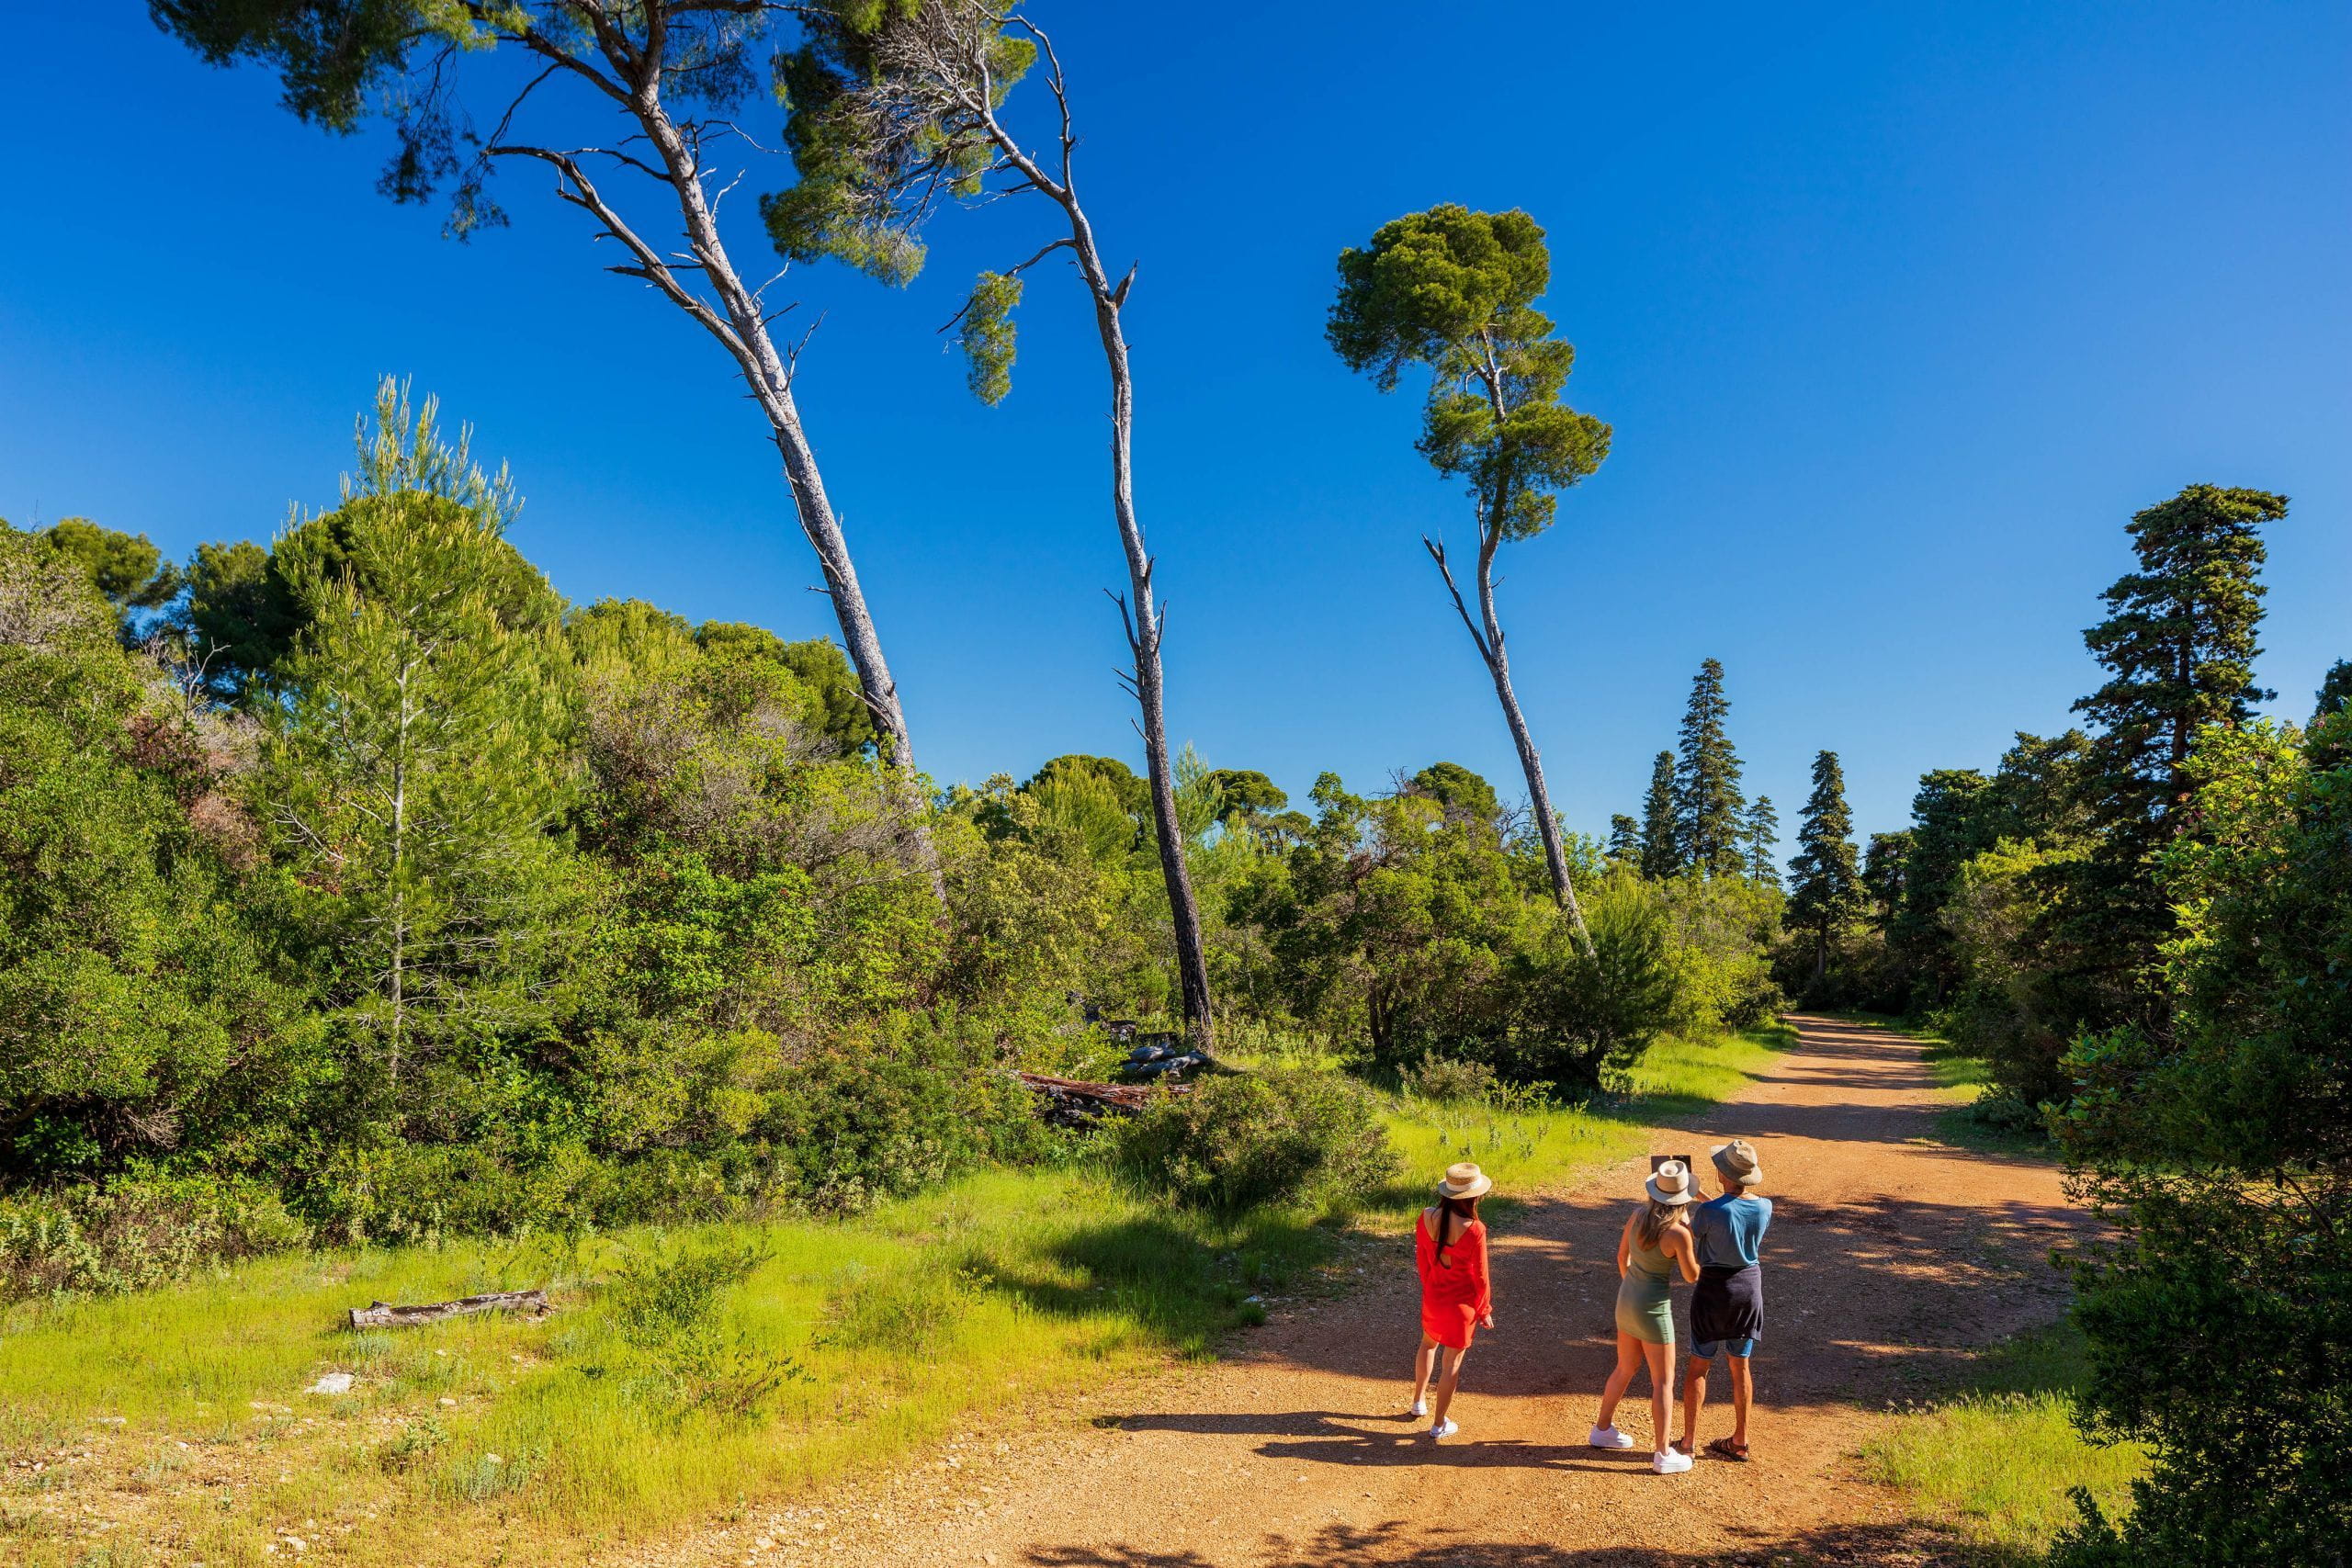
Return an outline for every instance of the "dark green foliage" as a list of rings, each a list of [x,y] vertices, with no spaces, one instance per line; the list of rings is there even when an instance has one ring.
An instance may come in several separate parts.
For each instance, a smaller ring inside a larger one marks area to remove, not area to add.
[[[1287,810],[1290,797],[1261,771],[1219,769],[1209,772],[1206,782],[1216,801],[1216,818],[1220,822],[1256,825]]]
[[[1550,284],[1549,261],[1542,230],[1525,212],[1482,213],[1445,204],[1392,220],[1375,232],[1369,247],[1341,253],[1340,294],[1327,320],[1327,340],[1351,368],[1371,374],[1382,390],[1392,390],[1408,366],[1425,366],[1433,372],[1419,448],[1442,475],[1465,477],[1481,510],[1481,529],[1505,540],[1530,538],[1551,524],[1558,491],[1591,474],[1608,454],[1610,427],[1557,401],[1573,365],[1574,348],[1552,336],[1553,323],[1532,307]]]
[[[1681,729],[1674,775],[1674,808],[1677,845],[1682,866],[1710,876],[1739,874],[1747,869],[1742,829],[1743,797],[1737,784],[1743,771],[1724,727],[1729,705],[1723,690],[1723,669],[1718,660],[1706,659],[1695,678]]]
[[[2340,660],[2330,668],[2316,695],[2314,714],[2308,729],[2314,765],[2335,766],[2352,759],[2352,751],[2340,738],[2342,732],[2324,722],[2352,707],[2352,660]]]
[[[1742,824],[1742,849],[1745,874],[1759,885],[1777,888],[1781,886],[1781,874],[1777,856],[1779,818],[1770,796],[1760,795],[1749,805]]]
[[[1475,772],[1453,762],[1441,761],[1419,770],[1407,783],[1407,792],[1435,801],[1447,814],[1492,824],[1500,818],[1501,803],[1491,784]]]
[[[1842,773],[1836,752],[1818,752],[1812,770],[1813,789],[1804,807],[1798,836],[1799,851],[1790,865],[1794,885],[1787,906],[1790,925],[1811,935],[1814,956],[1813,979],[1816,985],[1825,977],[1830,942],[1861,908],[1861,888],[1850,813],[1844,797]]]
[[[1641,857],[1640,825],[1634,818],[1620,813],[1611,816],[1606,852],[1612,863],[1638,870]]]
[[[1642,875],[1656,880],[1673,876],[1686,863],[1675,808],[1675,757],[1671,751],[1660,750],[1654,761],[1650,783],[1645,796],[1640,841],[1639,863]]]
[[[103,527],[84,517],[65,517],[40,536],[46,547],[76,565],[118,612],[161,609],[180,593],[185,581],[175,566],[163,560],[159,551],[144,535],[131,536]]]
[[[2095,1373],[2081,1393],[2090,1430],[2148,1443],[2154,1462],[2120,1526],[2091,1518],[2058,1551],[2058,1562],[2300,1563],[2340,1562],[2352,1535],[2352,1482],[2339,1458],[2352,1433],[2352,1242],[2343,1220],[2352,1202],[2352,771],[2326,748],[2352,739],[2352,716],[2337,715],[2320,728],[2316,750],[2270,724],[2208,727],[2180,771],[2199,828],[2174,840],[2161,854],[2160,888],[2184,913],[2166,959],[2171,1025],[2162,1039],[2130,1026],[2083,1037],[2067,1064],[2080,1087],[2058,1128],[2103,1213],[2120,1225],[2119,1243],[2077,1269],[2078,1317],[2093,1340]]]
[[[1263,1204],[1329,1205],[1364,1193],[1393,1175],[1396,1164],[1371,1095],[1344,1078],[1306,1070],[1216,1076],[1204,1080],[1187,1096],[1163,1098],[1120,1130],[1117,1149],[1120,1165],[1139,1186],[1189,1206],[1231,1212]]]
[[[0,1303],[62,1293],[116,1294],[180,1282],[216,1261],[254,1256],[303,1245],[309,1230],[288,1213],[276,1189],[254,1178],[220,1178],[200,1172],[164,1174],[135,1167],[104,1183],[0,1196]]]
[[[2163,1008],[2156,985],[2159,944],[2172,932],[2172,913],[2155,886],[2152,859],[2178,829],[2176,810],[2186,792],[2181,774],[2196,735],[2208,725],[2239,726],[2269,694],[2255,685],[2252,673],[2261,608],[2262,525],[2286,516],[2287,498],[2258,491],[2193,485],[2173,499],[2136,513],[2130,525],[2140,569],[2118,580],[2103,595],[2109,616],[2085,633],[2086,644],[2111,679],[2075,705],[2098,726],[2084,790],[2094,834],[2088,852],[2055,876],[2045,929],[2079,1021],[2094,1029],[2129,1021],[2160,1026]]]

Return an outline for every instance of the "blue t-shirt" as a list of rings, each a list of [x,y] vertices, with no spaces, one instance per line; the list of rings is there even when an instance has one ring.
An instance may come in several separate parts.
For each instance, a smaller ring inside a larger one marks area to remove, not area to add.
[[[1758,1264],[1760,1244],[1770,1221],[1771,1201],[1754,1196],[1722,1196],[1696,1206],[1689,1226],[1697,1243],[1699,1263],[1702,1267],[1737,1268]]]

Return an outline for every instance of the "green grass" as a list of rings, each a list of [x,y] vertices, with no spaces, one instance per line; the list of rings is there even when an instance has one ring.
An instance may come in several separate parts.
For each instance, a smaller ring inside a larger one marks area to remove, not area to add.
[[[2073,1425],[2074,1393],[2085,1374],[2085,1348],[2079,1331],[2064,1323],[1985,1351],[1966,1391],[1903,1413],[1864,1449],[1865,1473],[1901,1491],[1917,1517],[1942,1522],[1988,1562],[2026,1564],[2039,1560],[2059,1529],[2077,1519],[2072,1489],[2085,1487],[2111,1518],[2129,1510],[2129,1484],[2145,1467],[2144,1456],[2135,1445],[2093,1446]]]
[[[1317,1287],[1327,1266],[1359,1248],[1351,1219],[1391,1232],[1448,1163],[1472,1157],[1521,1193],[1639,1152],[1647,1119],[1721,1098],[1764,1071],[1785,1031],[1710,1043],[1662,1043],[1634,1077],[1632,1094],[1590,1110],[1391,1102],[1387,1121],[1405,1174],[1358,1215],[1323,1218],[1263,1211],[1234,1221],[1184,1213],[1132,1193],[1091,1168],[989,1172],[854,1219],[595,1238],[580,1250],[494,1242],[286,1256],[237,1266],[187,1287],[122,1299],[20,1304],[0,1315],[0,1456],[28,1461],[0,1472],[0,1559],[31,1568],[199,1560],[217,1568],[289,1561],[263,1550],[289,1530],[350,1564],[561,1562],[815,1483],[1159,1364],[1210,1354],[1224,1334],[1264,1317],[1259,1297]],[[787,1377],[755,1419],[683,1406],[662,1356],[627,1340],[598,1287],[629,1255],[751,1239],[766,1257],[727,1299],[719,1359]],[[562,1308],[544,1323],[480,1316],[413,1330],[350,1333],[342,1314],[373,1300],[423,1302],[536,1284],[549,1286]],[[301,1392],[330,1370],[356,1374],[349,1395]],[[118,1526],[98,1536],[80,1510],[96,1503]]]

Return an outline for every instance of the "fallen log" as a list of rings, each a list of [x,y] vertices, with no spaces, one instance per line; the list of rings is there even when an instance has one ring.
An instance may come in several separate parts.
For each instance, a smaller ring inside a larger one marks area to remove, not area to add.
[[[348,1309],[349,1325],[352,1329],[420,1325],[468,1314],[500,1310],[529,1311],[534,1316],[544,1316],[552,1310],[543,1290],[484,1293],[449,1302],[422,1305],[391,1305],[379,1300],[368,1307]]]
[[[1024,1085],[1048,1100],[1056,1109],[1091,1115],[1110,1110],[1124,1114],[1137,1114],[1148,1106],[1156,1096],[1189,1093],[1189,1085],[1114,1084],[1076,1080],[1022,1071],[1014,1074]]]

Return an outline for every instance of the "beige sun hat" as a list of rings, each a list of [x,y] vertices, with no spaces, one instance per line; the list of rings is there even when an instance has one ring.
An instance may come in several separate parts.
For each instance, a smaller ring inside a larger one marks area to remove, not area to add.
[[[1755,1146],[1747,1140],[1736,1138],[1711,1150],[1711,1158],[1718,1173],[1727,1182],[1752,1191],[1760,1185],[1762,1179],[1759,1161]]]
[[[1461,1162],[1449,1167],[1443,1180],[1438,1184],[1437,1190],[1442,1198],[1459,1200],[1476,1198],[1490,1190],[1493,1183],[1476,1163]]]
[[[1680,1160],[1669,1159],[1659,1165],[1645,1184],[1646,1192],[1654,1201],[1669,1206],[1679,1206],[1691,1202],[1693,1194],[1690,1174],[1687,1166]]]

